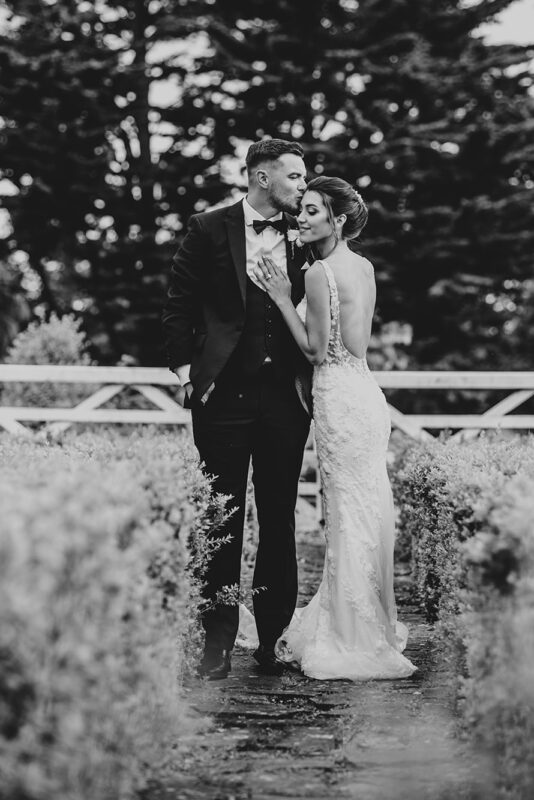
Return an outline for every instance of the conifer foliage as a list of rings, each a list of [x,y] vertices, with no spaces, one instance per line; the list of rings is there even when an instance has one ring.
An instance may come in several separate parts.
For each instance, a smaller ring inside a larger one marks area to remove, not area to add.
[[[376,266],[379,292],[378,322],[407,322],[414,331],[409,353],[413,364],[446,368],[529,367],[534,337],[531,266],[534,232],[532,201],[534,178],[532,71],[533,47],[487,44],[477,31],[514,0],[359,0],[122,0],[108,4],[105,0],[9,0],[13,13],[0,42],[1,94],[0,171],[18,190],[7,199],[13,229],[1,243],[3,259],[25,256],[24,269],[34,278],[32,302],[48,311],[80,310],[99,357],[113,359],[127,352],[146,364],[161,362],[159,315],[170,259],[189,215],[226,199],[245,182],[237,166],[248,142],[266,135],[300,140],[311,173],[337,174],[359,186],[372,211],[361,247]]]

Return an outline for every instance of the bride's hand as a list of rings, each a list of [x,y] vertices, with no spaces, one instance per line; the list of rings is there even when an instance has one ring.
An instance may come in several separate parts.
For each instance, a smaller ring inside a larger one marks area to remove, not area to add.
[[[258,267],[254,270],[256,278],[262,287],[268,294],[275,304],[279,306],[291,299],[291,282],[287,276],[275,263],[272,259],[267,256],[263,255],[258,262]]]

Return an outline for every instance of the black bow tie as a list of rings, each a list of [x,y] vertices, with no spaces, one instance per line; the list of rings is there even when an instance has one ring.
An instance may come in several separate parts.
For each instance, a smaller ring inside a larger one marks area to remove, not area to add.
[[[259,234],[267,227],[270,226],[284,235],[286,233],[288,225],[286,220],[284,218],[275,221],[267,220],[254,220],[252,224],[256,233]]]

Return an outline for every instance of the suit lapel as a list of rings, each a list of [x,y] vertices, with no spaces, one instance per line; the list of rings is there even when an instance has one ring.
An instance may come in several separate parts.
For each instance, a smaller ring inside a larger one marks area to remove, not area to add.
[[[246,242],[243,206],[241,200],[230,207],[226,216],[226,225],[230,249],[237,277],[243,304],[246,305]]]
[[[242,202],[240,201],[228,209],[225,221],[230,249],[244,306],[246,306],[246,282],[247,278],[246,267],[246,240],[244,215]],[[298,302],[302,298],[304,284],[301,268],[304,262],[304,256],[302,250],[289,242],[286,235],[286,254],[288,275],[292,284],[292,298]],[[291,215],[285,214],[289,228],[296,228],[296,221]]]

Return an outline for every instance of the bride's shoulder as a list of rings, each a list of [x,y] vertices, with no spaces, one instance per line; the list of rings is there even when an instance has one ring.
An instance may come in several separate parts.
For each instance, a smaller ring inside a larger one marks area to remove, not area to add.
[[[318,259],[306,264],[303,268],[305,270],[305,274],[308,274],[310,271],[315,272],[324,272],[323,261]]]
[[[305,273],[304,272],[306,286],[311,285],[319,286],[327,283],[327,279],[325,269],[322,262],[320,260],[316,260],[306,268]]]
[[[374,268],[372,262],[365,257],[359,254],[353,252],[350,255],[353,264],[359,267],[364,274],[369,277],[374,277]]]
[[[311,278],[315,278],[318,276],[326,276],[326,269],[323,264],[322,260],[315,260],[305,268],[305,279]]]
[[[305,270],[305,291],[308,299],[313,299],[317,298],[318,301],[323,298],[329,295],[329,288],[328,279],[325,270],[321,261],[315,261]]]

